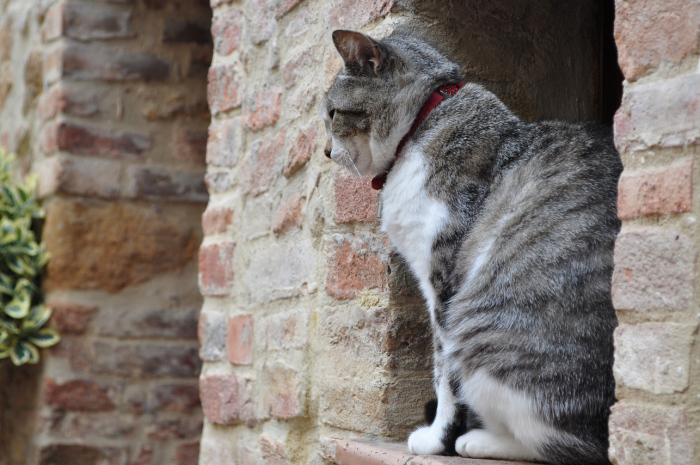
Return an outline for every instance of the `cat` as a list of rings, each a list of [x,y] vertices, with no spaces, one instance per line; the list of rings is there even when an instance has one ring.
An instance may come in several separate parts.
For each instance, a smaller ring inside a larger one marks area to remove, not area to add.
[[[329,138],[325,154],[357,176],[372,175],[382,203],[381,226],[416,277],[430,313],[434,352],[433,367],[437,406],[432,424],[418,429],[407,438],[410,453],[457,455],[468,457],[535,461],[560,464],[608,464],[608,420],[614,399],[613,333],[618,321],[610,298],[614,242],[621,226],[616,213],[618,179],[623,168],[610,129],[591,123],[521,120],[493,94],[477,84],[461,84],[460,67],[432,45],[400,30],[379,41],[358,32],[335,30],[331,37],[345,64],[327,91],[323,117]]]

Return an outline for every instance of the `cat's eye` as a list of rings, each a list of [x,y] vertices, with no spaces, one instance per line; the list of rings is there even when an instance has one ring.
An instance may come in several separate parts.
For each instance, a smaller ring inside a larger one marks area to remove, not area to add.
[[[331,109],[329,112],[329,115],[330,119],[334,119],[333,118],[335,114],[335,109]]]

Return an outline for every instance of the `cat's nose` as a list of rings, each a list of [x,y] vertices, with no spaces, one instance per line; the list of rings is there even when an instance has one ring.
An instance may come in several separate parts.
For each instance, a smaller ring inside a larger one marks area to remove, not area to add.
[[[331,149],[326,148],[325,150],[324,148],[324,153],[326,157],[330,159],[331,157]]]

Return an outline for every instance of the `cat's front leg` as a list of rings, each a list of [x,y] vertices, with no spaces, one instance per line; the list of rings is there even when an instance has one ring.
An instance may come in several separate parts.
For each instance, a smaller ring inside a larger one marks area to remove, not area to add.
[[[422,427],[415,431],[409,436],[408,443],[409,450],[412,454],[423,455],[433,455],[446,454],[451,455],[455,453],[455,439],[460,434],[464,420],[464,410],[458,404],[447,376],[440,375],[437,381],[437,390],[438,403],[435,418],[430,426]]]

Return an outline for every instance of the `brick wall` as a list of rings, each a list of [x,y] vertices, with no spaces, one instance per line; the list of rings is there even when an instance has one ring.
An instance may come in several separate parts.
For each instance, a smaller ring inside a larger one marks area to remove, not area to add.
[[[208,70],[211,59],[211,9],[207,1],[163,0],[89,1],[74,0],[44,1],[9,0],[0,4],[0,40],[12,40],[12,71],[25,81],[12,85],[5,100],[0,99],[0,140],[21,155],[21,167],[39,174],[39,191],[47,213],[42,235],[52,257],[43,284],[53,311],[52,324],[62,334],[63,342],[43,354],[44,363],[29,381],[36,384],[36,398],[28,394],[22,422],[22,447],[11,438],[7,463],[138,464],[197,464],[202,418],[197,377],[201,366],[198,354],[197,321],[202,300],[197,287],[197,252],[202,239],[201,216],[208,197],[204,180],[207,133],[210,117],[206,96]],[[12,374],[13,384],[2,393],[9,406],[5,416],[17,415],[16,397],[29,382],[17,374]],[[30,104],[17,107],[22,98]]]
[[[693,187],[697,174],[698,144],[700,137],[700,70],[698,66],[698,43],[700,28],[700,2],[692,0],[651,0],[621,1],[616,2],[615,37],[619,53],[619,60],[625,79],[622,105],[615,117],[615,137],[625,168],[619,187],[618,215],[623,221],[623,229],[616,243],[613,299],[620,321],[615,337],[616,349],[615,373],[618,403],[614,406],[610,424],[611,443],[610,456],[615,464],[690,464],[699,461],[700,427],[700,347],[698,343],[697,252],[699,243],[697,222],[698,202]]]

